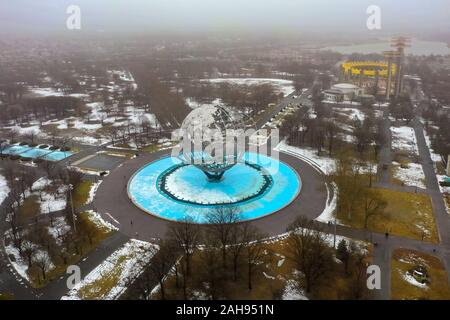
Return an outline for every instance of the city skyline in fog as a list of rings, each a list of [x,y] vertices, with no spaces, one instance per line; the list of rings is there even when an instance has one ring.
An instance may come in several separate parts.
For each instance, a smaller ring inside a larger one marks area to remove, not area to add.
[[[81,7],[82,29],[83,33],[150,32],[198,33],[223,32],[243,33],[248,32],[280,32],[303,33],[314,32],[331,33],[370,33],[366,26],[367,15],[366,10],[370,5],[378,5],[382,11],[382,33],[408,32],[415,33],[443,33],[450,29],[450,19],[448,19],[450,4],[449,0],[436,0],[429,2],[422,0],[405,1],[401,0],[323,0],[319,1],[309,0],[203,0],[47,0],[36,1],[27,0],[17,0],[0,2],[0,26],[2,33],[59,33],[66,32],[67,7],[72,4]]]

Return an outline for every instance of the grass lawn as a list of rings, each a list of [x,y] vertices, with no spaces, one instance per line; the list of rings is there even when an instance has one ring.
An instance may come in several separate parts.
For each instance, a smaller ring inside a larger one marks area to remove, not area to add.
[[[432,207],[431,200],[427,195],[421,194],[400,192],[384,189],[377,189],[383,199],[387,202],[387,206],[382,214],[370,218],[368,224],[368,229],[375,232],[383,233],[388,232],[394,235],[406,237],[418,240],[422,240],[435,243],[439,240]],[[345,213],[341,213],[337,216],[342,222],[356,228],[364,228],[364,211],[362,205],[353,213],[351,221]]]
[[[35,288],[40,288],[45,286],[50,281],[58,278],[62,275],[66,273],[67,266],[77,264],[81,259],[85,257],[99,245],[104,240],[111,235],[113,231],[105,227],[100,226],[88,218],[90,216],[86,213],[80,213],[80,220],[77,227],[80,234],[86,234],[88,231],[91,236],[91,241],[85,237],[81,238],[78,255],[73,245],[68,248],[64,247],[55,248],[49,253],[55,268],[47,272],[46,280],[42,279],[40,271],[35,268],[29,270],[31,285]],[[65,249],[67,259],[65,263],[59,253],[63,251]],[[58,246],[55,243],[54,246]]]
[[[266,250],[266,254],[257,270],[254,271],[252,278],[252,284],[253,288],[250,292],[248,289],[248,279],[246,275],[245,266],[241,264],[239,274],[244,275],[235,282],[231,280],[226,283],[220,290],[225,292],[227,298],[231,299],[252,300],[270,300],[276,298],[284,288],[284,280],[280,278],[271,278],[277,276],[270,272],[268,267],[274,263],[273,256],[269,250]],[[202,282],[203,276],[203,272],[197,272],[193,271],[189,286],[192,295],[197,296],[205,290]],[[176,289],[175,282],[176,284],[175,276],[172,276],[166,280],[166,294],[169,299],[183,299],[182,289]],[[192,257],[192,270],[203,270],[204,263],[200,254],[197,250]],[[156,299],[160,296],[158,292],[155,297]]]
[[[87,284],[79,290],[78,294],[81,299],[85,300],[89,300],[100,299],[100,300],[108,294],[117,286],[124,267],[128,258],[127,256],[120,256],[113,268],[104,272],[101,276],[91,283]]]
[[[81,182],[75,189],[73,193],[73,200],[74,206],[75,208],[79,208],[86,204],[89,194],[90,190],[93,185],[94,184],[90,181],[85,181]]]
[[[8,294],[4,294],[0,293],[0,300],[13,300],[14,298],[13,296]]]
[[[281,298],[288,282],[295,282],[296,276],[296,269],[294,263],[290,260],[286,258],[286,239],[265,244],[265,250],[261,262],[255,270],[252,277],[252,291],[248,290],[248,280],[245,265],[239,265],[239,277],[235,282],[231,279],[223,284],[223,289],[226,295],[227,299],[250,300],[269,300]],[[306,294],[307,297],[313,299],[346,299],[350,286],[350,278],[343,273],[343,264],[336,262],[335,270],[329,277],[325,279],[310,293]],[[175,290],[175,277],[173,276],[166,281],[166,293],[169,298],[183,299],[182,290]],[[194,272],[191,284],[191,288],[193,292],[202,292],[203,286],[201,272]],[[197,252],[193,257],[192,264],[192,270],[201,270],[204,263],[201,259],[201,255]],[[369,260],[371,248],[367,248]],[[306,296],[303,291],[301,295]],[[158,298],[158,295],[153,298]]]
[[[129,159],[133,158],[136,154],[135,152],[117,151],[105,151],[104,153],[100,153],[100,155],[107,155],[107,156],[127,158]]]
[[[156,152],[162,149],[163,148],[168,148],[168,146],[164,146],[163,144],[152,144],[148,145],[139,149],[140,152],[151,153]],[[172,146],[176,144],[174,143],[172,143]]]
[[[34,195],[27,197],[23,202],[19,208],[18,213],[19,219],[22,221],[28,221],[33,218],[37,216],[40,212],[40,205],[38,201],[39,200],[38,196]]]
[[[397,300],[403,299],[412,300],[425,300],[450,300],[450,286],[449,288],[447,273],[441,261],[436,257],[423,253],[415,251],[403,249],[399,249],[394,251],[391,263],[391,298]],[[430,281],[427,285],[423,286],[409,282],[403,278],[411,268],[415,267],[420,264],[426,268],[429,275]]]
[[[131,240],[112,254],[85,277],[82,282],[69,292],[68,296],[73,298],[85,300],[110,300],[118,298],[126,289],[131,281],[141,273],[143,269],[150,261],[155,253],[157,252],[158,248],[152,244],[135,240]]]

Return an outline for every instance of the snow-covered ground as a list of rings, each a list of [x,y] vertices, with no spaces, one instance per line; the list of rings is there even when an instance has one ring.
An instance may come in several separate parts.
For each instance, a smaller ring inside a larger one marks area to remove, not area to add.
[[[402,168],[399,163],[393,162],[394,167],[395,165],[395,170],[393,170],[393,174],[394,178],[399,180],[407,186],[411,186],[426,189],[425,181],[425,177],[422,166],[421,164],[413,163],[409,163],[407,168]]]
[[[423,130],[427,146],[428,146],[432,160],[435,162],[441,162],[442,160],[441,156],[439,154],[435,153],[433,149],[432,148],[431,140],[429,135],[428,134],[425,129]]]
[[[42,177],[33,183],[32,188],[32,193],[27,189],[21,199],[21,203],[27,198],[34,196],[37,200],[40,206],[40,212],[43,214],[48,214],[48,213],[62,210],[66,208],[66,193],[67,189],[66,186],[60,186],[55,190],[52,185],[53,181],[45,177]]]
[[[29,87],[28,90],[31,94],[41,97],[59,96],[76,97],[84,100],[89,114],[84,117],[72,117],[65,119],[54,119],[40,123],[33,121],[25,126],[20,126],[11,124],[5,127],[7,129],[14,129],[21,135],[26,135],[32,133],[42,138],[50,138],[46,130],[50,129],[46,127],[51,125],[60,130],[70,130],[67,132],[60,132],[61,137],[66,136],[72,140],[83,144],[94,145],[101,145],[111,140],[99,132],[103,125],[126,126],[130,124],[140,124],[146,121],[151,127],[155,128],[159,125],[155,115],[147,112],[141,107],[132,105],[132,101],[124,101],[127,105],[120,116],[120,120],[115,114],[105,112],[104,102],[93,102],[87,93],[80,93],[68,94],[56,88],[58,84],[54,83],[50,77],[46,77],[48,84],[44,87]],[[129,89],[136,90],[137,86],[133,76],[128,70],[122,69],[116,70],[107,70],[111,81],[106,85],[101,84],[100,87],[111,93],[117,94],[121,94]],[[80,76],[80,78],[87,78],[87,76]],[[95,81],[95,76],[91,80]]]
[[[38,87],[30,87],[28,90],[32,93],[42,97],[55,96],[64,96],[64,92],[63,91],[59,91],[55,89],[50,87],[46,88]]]
[[[10,191],[9,186],[8,188],[7,182],[4,176],[0,175],[0,205],[1,205],[8,195]]]
[[[222,104],[222,100],[219,98],[216,99],[208,103],[204,103],[198,102],[192,98],[186,98],[185,100],[187,105],[192,109],[195,109],[200,107],[209,106],[215,106],[220,105]]]
[[[103,219],[101,215],[99,213],[92,211],[94,210],[85,211],[88,216],[88,219],[92,222],[100,229],[105,229],[109,231],[117,231],[118,229],[117,227]]]
[[[326,223],[333,222],[331,223],[341,224],[338,219],[336,219],[335,213],[337,205],[337,193],[339,192],[336,184],[332,183],[331,185],[326,184],[327,190],[327,199],[325,208],[319,217],[318,217],[314,220],[321,222]]]
[[[315,167],[319,169],[326,174],[332,174],[336,169],[336,161],[331,158],[323,156],[318,156],[316,151],[312,149],[308,148],[302,148],[291,146],[287,144],[283,140],[275,149],[278,151],[296,155],[304,159]]]
[[[327,157],[322,157],[318,156],[316,152],[310,149],[294,147],[288,145],[283,141],[275,148],[277,151],[286,153],[298,157],[308,163],[321,172],[325,174],[332,174],[336,169],[336,162],[334,159]],[[327,198],[325,208],[321,214],[316,220],[323,223],[334,222],[341,225],[341,222],[337,220],[334,214],[336,209],[337,203],[337,199],[338,189],[335,183],[325,185],[327,188]]]
[[[39,125],[39,124],[32,123],[32,124],[26,127],[23,127],[16,125],[8,127],[4,127],[4,129],[8,129],[13,130],[18,133],[16,134],[23,135],[28,135],[32,134],[37,135],[41,135],[42,133],[41,129]]]
[[[410,127],[404,126],[399,127],[392,127],[390,128],[392,135],[392,146],[394,150],[406,151],[416,156],[418,155],[418,151],[417,142],[414,129]]]
[[[86,205],[92,203],[92,202],[94,199],[96,193],[99,187],[103,181],[104,180],[100,180],[94,183],[93,183],[89,191],[88,197],[86,203],[85,203]]]
[[[5,247],[6,256],[7,255],[11,264],[11,265],[20,277],[29,282],[30,278],[28,274],[28,262],[21,256],[19,251],[14,245],[12,241]],[[35,251],[33,255],[33,259],[37,260],[42,258],[48,260],[47,272],[55,268],[55,266],[50,257],[49,253],[45,249],[41,248],[33,243],[32,243],[27,240],[22,241],[22,246],[28,245],[34,247]],[[10,231],[6,233],[10,235]],[[25,243],[28,242],[28,244]]]
[[[356,119],[360,121],[364,121],[366,117],[366,115],[360,109],[356,108],[334,108],[335,112],[341,115],[343,115],[347,116],[352,120]]]
[[[407,272],[406,273],[402,273],[401,270],[398,270],[398,272],[400,272],[403,279],[404,280],[410,284],[417,287],[424,289],[427,288],[427,284],[418,282],[414,277]]]
[[[65,217],[56,217],[53,221],[53,226],[49,225],[47,228],[49,235],[52,236],[55,241],[58,245],[62,245],[62,237],[66,235],[71,229],[71,228],[67,223]]]
[[[136,278],[142,271],[144,266],[148,264],[158,249],[156,245],[132,239],[110,256],[93,270],[66,295],[61,299],[66,300],[76,300],[86,298],[93,298],[101,300],[112,300],[117,298],[125,291],[130,280]],[[104,279],[110,279],[107,283],[111,286],[108,288],[102,287]],[[112,286],[110,282],[113,282]]]
[[[290,279],[286,281],[286,285],[283,291],[282,298],[282,300],[309,300],[304,294],[298,287],[295,280]]]
[[[30,280],[28,274],[27,275],[28,266],[27,262],[24,260],[20,254],[18,249],[11,243],[7,246],[5,246],[5,251],[8,257],[13,257],[11,258],[13,259],[10,258],[10,262],[15,271],[19,274],[19,276],[28,281]]]
[[[45,177],[38,179],[32,186],[33,191],[32,195],[37,195],[40,206],[41,213],[47,213],[59,211],[65,209],[67,204],[66,195],[67,190],[66,186],[61,186],[57,188],[56,192],[48,192],[47,190],[53,182]]]
[[[217,78],[213,79],[203,79],[199,81],[221,84],[222,83],[227,83],[235,85],[248,85],[246,86],[254,85],[258,85],[269,84],[275,87],[277,91],[284,94],[284,96],[288,96],[296,90],[293,85],[293,81],[289,80],[270,78]]]

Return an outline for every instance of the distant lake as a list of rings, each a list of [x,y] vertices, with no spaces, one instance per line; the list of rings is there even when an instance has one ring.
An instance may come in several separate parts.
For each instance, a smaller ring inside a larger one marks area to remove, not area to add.
[[[450,55],[450,49],[448,45],[443,42],[425,41],[414,39],[411,42],[411,47],[406,49],[406,54],[419,55]],[[378,42],[378,43],[338,46],[322,48],[321,50],[328,50],[338,52],[342,54],[346,54],[359,53],[363,54],[378,53],[382,53],[383,51],[392,50],[392,47],[390,46],[390,42]]]

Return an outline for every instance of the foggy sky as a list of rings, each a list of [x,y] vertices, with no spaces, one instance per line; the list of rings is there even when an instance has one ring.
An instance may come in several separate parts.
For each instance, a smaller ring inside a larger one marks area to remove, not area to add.
[[[80,6],[82,14],[82,31],[87,33],[106,32],[203,32],[228,31],[271,32],[286,31],[303,33],[312,31],[336,33],[343,32],[369,32],[366,28],[366,8],[372,4],[380,5],[382,12],[382,31],[388,33],[409,31],[410,32],[448,32],[450,28],[450,0],[287,0],[0,0],[0,32],[9,34],[30,32],[53,33],[67,32],[65,22],[67,18],[66,9],[68,5],[75,4]]]

